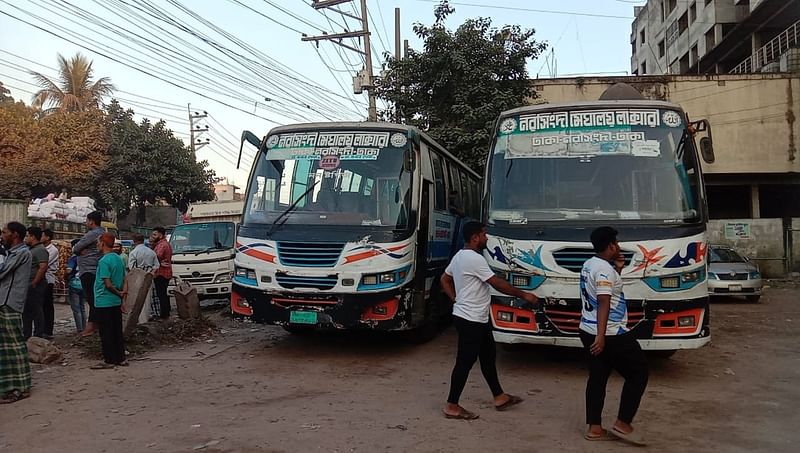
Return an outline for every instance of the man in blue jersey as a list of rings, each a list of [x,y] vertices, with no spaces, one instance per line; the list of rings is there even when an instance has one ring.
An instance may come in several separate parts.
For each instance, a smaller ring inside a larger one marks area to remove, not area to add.
[[[627,325],[627,307],[620,273],[625,265],[617,239],[618,232],[610,227],[602,227],[593,231],[590,238],[596,255],[584,263],[581,273],[580,289],[583,308],[580,326],[580,338],[589,355],[589,377],[586,390],[586,422],[590,426],[584,437],[588,440],[599,440],[614,439],[608,434],[638,444],[643,444],[642,438],[634,430],[631,424],[638,409],[648,381],[648,368],[644,354]],[[625,379],[617,419],[609,432],[603,429],[601,420],[608,379],[614,369]]]

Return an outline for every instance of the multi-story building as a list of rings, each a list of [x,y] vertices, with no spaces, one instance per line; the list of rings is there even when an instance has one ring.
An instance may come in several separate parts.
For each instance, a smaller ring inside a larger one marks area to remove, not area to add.
[[[635,6],[635,18],[632,25],[631,43],[632,47],[631,70],[633,75],[780,72],[797,71],[800,64],[800,52],[798,48],[800,35],[800,0],[648,0],[645,6]]]

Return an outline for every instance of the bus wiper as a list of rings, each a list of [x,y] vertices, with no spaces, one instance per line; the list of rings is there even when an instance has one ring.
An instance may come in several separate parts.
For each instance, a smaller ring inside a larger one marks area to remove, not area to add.
[[[272,233],[284,224],[288,219],[288,215],[298,206],[299,202],[305,198],[314,188],[321,180],[315,180],[313,184],[309,188],[278,216],[272,224],[269,231],[267,233],[267,237],[271,237]],[[277,223],[282,219],[284,219],[282,223]]]

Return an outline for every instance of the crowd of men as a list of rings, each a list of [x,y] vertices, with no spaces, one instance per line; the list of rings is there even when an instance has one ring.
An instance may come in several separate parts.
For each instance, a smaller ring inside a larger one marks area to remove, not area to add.
[[[95,369],[108,369],[128,365],[124,344],[122,315],[128,311],[128,281],[125,274],[135,269],[152,274],[156,296],[143,306],[144,320],[168,319],[170,315],[170,302],[167,287],[172,276],[171,262],[172,252],[164,228],[158,227],[152,231],[149,246],[145,244],[144,235],[133,234],[134,247],[128,256],[123,251],[121,241],[101,226],[102,214],[97,210],[89,214],[86,219],[87,231],[82,238],[73,240],[64,280],[77,331],[84,337],[99,334],[104,359],[90,368]],[[2,237],[0,243],[0,404],[12,403],[30,396],[31,377],[27,346],[27,340],[33,336],[52,340],[55,320],[54,296],[59,266],[59,250],[52,242],[54,238],[52,231],[34,226],[26,227],[18,222],[11,222],[2,227]],[[151,288],[136,288],[149,294]]]

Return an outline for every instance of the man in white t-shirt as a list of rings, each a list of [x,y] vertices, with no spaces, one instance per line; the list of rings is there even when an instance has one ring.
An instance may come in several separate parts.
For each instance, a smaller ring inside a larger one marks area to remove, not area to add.
[[[479,222],[469,222],[462,228],[465,245],[454,257],[442,276],[441,281],[443,290],[455,303],[453,307],[453,320],[459,336],[456,362],[452,372],[450,392],[443,412],[447,418],[471,420],[479,417],[458,404],[470,371],[476,360],[480,359],[481,371],[493,395],[495,409],[502,411],[522,402],[521,398],[504,392],[499,382],[496,367],[496,354],[491,322],[489,318],[491,299],[490,287],[509,295],[523,299],[527,302],[534,303],[538,300],[536,296],[517,289],[505,280],[498,278],[490,268],[482,254],[487,242],[486,227]]]
[[[647,385],[648,369],[645,357],[638,342],[628,328],[627,306],[620,274],[625,264],[617,238],[617,231],[610,227],[601,227],[591,232],[591,239],[596,255],[584,263],[580,279],[580,290],[582,305],[582,312],[579,336],[589,355],[589,377],[586,390],[586,423],[590,426],[584,437],[588,440],[604,440],[609,438],[609,434],[637,444],[643,444],[641,437],[636,433],[631,425]],[[617,419],[610,431],[602,429],[602,415],[607,382],[613,369],[625,378]]]

